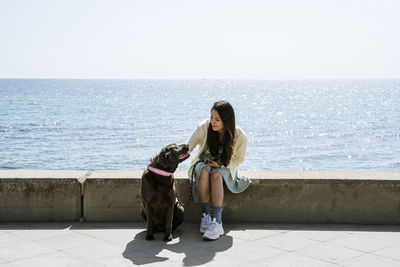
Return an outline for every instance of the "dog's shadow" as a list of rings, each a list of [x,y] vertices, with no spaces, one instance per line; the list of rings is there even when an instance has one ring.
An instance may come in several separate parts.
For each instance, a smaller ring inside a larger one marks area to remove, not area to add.
[[[122,254],[124,258],[128,259],[135,265],[142,265],[151,263],[168,261],[170,258],[159,256],[157,255],[164,250],[175,253],[184,254],[183,263],[184,266],[193,266],[205,264],[213,260],[217,252],[225,251],[232,247],[233,243],[232,237],[226,234],[216,241],[202,241],[200,233],[197,235],[192,234],[185,235],[184,231],[180,230],[176,230],[173,234],[174,240],[169,243],[162,241],[163,233],[155,233],[155,240],[149,241],[145,240],[146,230],[136,234],[132,241],[127,244],[125,250]]]

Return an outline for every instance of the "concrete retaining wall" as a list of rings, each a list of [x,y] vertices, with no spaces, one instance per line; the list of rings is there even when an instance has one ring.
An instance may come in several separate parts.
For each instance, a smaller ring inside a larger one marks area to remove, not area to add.
[[[371,224],[400,224],[400,172],[356,171],[244,171],[240,173],[250,178],[253,182],[247,190],[240,194],[233,194],[225,190],[225,205],[223,216],[224,222],[277,222],[300,223],[348,223]],[[86,221],[141,221],[140,212],[140,204],[137,199],[142,171],[100,171],[90,174],[85,171],[13,171],[0,171],[0,221],[68,221],[78,220],[81,214]],[[182,200],[186,200],[190,186],[185,171],[177,171],[175,175],[177,191]],[[200,217],[200,206],[192,202],[185,210],[185,220],[197,222]]]
[[[243,175],[253,178],[253,183],[244,194],[233,195],[228,193],[225,198],[226,206],[224,214],[225,220],[238,221],[245,217],[247,221],[262,222],[324,223],[390,224],[400,224],[400,172],[356,172],[352,171],[346,172],[318,171],[295,171],[293,172],[248,172]],[[237,205],[229,205],[233,202]]]
[[[76,221],[80,219],[82,212],[82,187],[80,181],[83,181],[89,173],[86,171],[62,171],[40,170],[0,170],[0,222],[47,221]]]
[[[137,197],[140,188],[142,171],[98,171],[89,176],[86,180],[83,187],[83,216],[86,221],[138,221],[143,219],[140,216],[140,203]]]

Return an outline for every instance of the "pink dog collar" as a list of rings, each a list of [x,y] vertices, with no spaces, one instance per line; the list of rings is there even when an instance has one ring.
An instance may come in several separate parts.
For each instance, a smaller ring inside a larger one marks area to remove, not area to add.
[[[164,176],[171,176],[173,173],[168,172],[160,169],[149,166],[148,165],[148,170],[159,175]]]

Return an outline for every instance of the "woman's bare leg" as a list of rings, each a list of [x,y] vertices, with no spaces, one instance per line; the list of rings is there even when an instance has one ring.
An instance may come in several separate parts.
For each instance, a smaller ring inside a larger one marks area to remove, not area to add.
[[[200,202],[204,202],[203,203],[211,201],[210,200],[210,175],[206,169],[204,168],[203,168],[200,175],[197,189],[199,194]]]
[[[223,178],[221,174],[217,171],[211,174],[211,193],[212,203],[213,207],[218,206],[222,206],[223,202],[224,195],[223,182]]]

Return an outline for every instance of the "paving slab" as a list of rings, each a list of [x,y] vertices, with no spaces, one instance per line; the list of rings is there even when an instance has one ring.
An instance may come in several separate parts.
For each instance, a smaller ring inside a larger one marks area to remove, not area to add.
[[[64,267],[71,266],[79,266],[83,267],[87,266],[94,267],[100,267],[104,265],[82,259],[82,258],[62,252],[56,252],[52,253],[46,254],[39,256],[21,260],[13,261],[15,262],[4,264],[15,267],[38,266],[55,266],[60,267],[66,266]]]
[[[398,254],[400,247],[400,225],[391,226],[319,224],[245,224],[225,223],[224,227],[226,234],[217,241],[205,241],[201,239],[198,223],[183,223],[173,235],[173,240],[169,242],[162,241],[163,233],[156,233],[153,241],[145,240],[145,223],[124,223],[120,222],[98,223],[73,222],[69,223],[0,223],[0,266],[164,266],[314,266],[400,266],[400,258]],[[375,245],[361,246],[358,242],[373,243],[377,241]]]
[[[288,253],[282,254],[272,257],[267,260],[262,261],[251,264],[251,266],[267,266],[265,267],[274,266],[278,266],[295,267],[299,266],[316,267],[333,267],[333,266],[337,267],[338,265],[326,262],[320,260],[290,252]]]
[[[396,267],[400,266],[400,265],[399,261],[397,261],[371,254],[366,254],[348,261],[341,263],[342,266],[357,267],[365,267],[369,266],[372,267],[379,266],[392,267]]]
[[[397,246],[392,246],[376,251],[372,253],[379,256],[382,256],[387,258],[390,258],[395,260],[399,260],[400,262],[400,245],[395,245]]]
[[[325,243],[314,246],[301,249],[296,251],[296,253],[323,261],[331,263],[338,263],[346,261],[365,254],[365,253],[349,248],[346,248]]]
[[[319,244],[319,242],[296,235],[295,232],[290,231],[290,232],[285,233],[278,235],[271,236],[257,241],[256,243],[260,245],[265,245],[276,248],[282,249],[286,251],[294,251],[303,248],[314,246]]]
[[[400,244],[399,240],[400,236],[399,233],[394,233],[374,231],[375,232],[357,232],[359,233],[352,232],[348,237],[343,237],[328,241],[328,243],[347,248],[349,248],[363,252],[368,252],[368,253],[380,250],[388,247],[395,246]],[[373,242],[370,241],[373,240]]]

